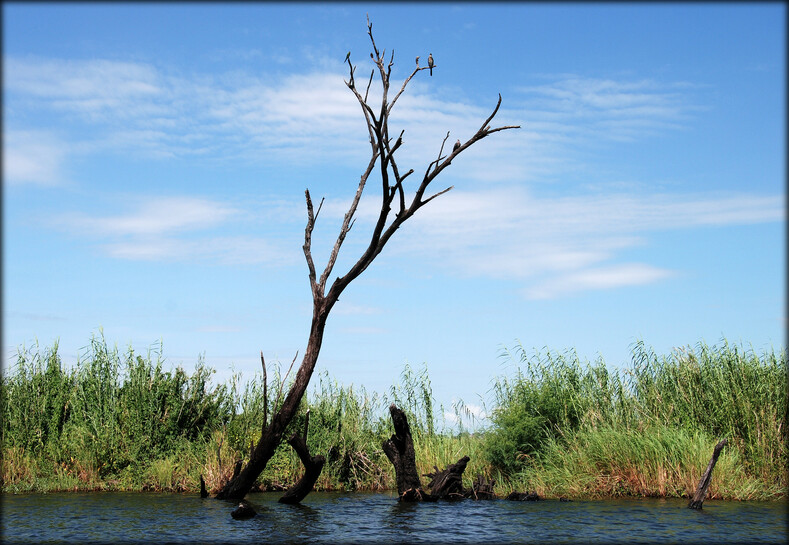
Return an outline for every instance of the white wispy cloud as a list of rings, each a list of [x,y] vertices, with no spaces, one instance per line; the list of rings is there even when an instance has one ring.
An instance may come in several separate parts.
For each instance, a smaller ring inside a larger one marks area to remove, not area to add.
[[[675,272],[640,263],[627,263],[629,264],[607,266],[583,269],[564,275],[560,275],[523,290],[528,299],[550,299],[573,292],[616,288],[626,286],[634,286],[652,283],[673,276]]]
[[[305,163],[331,160],[333,164],[359,165],[369,153],[366,129],[359,104],[343,82],[346,72],[323,69],[307,73],[284,75],[254,75],[238,72],[215,75],[188,73],[144,63],[96,59],[79,61],[30,57],[7,57],[4,86],[13,111],[47,112],[53,124],[75,126],[74,140],[94,152],[121,151],[156,157],[215,157],[224,160],[299,161]],[[634,138],[681,125],[693,109],[682,92],[683,84],[661,84],[649,81],[612,81],[560,74],[540,85],[505,92],[505,100],[494,124],[520,124],[523,129],[492,136],[457,158],[456,178],[486,181],[526,180],[579,167],[567,158],[568,146],[589,139],[612,141]],[[400,161],[402,169],[413,168],[419,173],[437,154],[442,140],[450,130],[452,138],[468,139],[492,111],[496,97],[483,104],[439,98],[440,89],[415,78],[396,106],[391,122],[391,131],[406,130]],[[400,81],[393,81],[393,88],[399,89]],[[374,83],[370,96],[378,93]]]
[[[621,80],[582,77],[572,74],[542,76],[549,82],[539,85],[520,88],[523,104],[542,130],[566,136],[621,141],[626,141],[683,126],[688,120],[691,113],[703,108],[692,102],[689,93],[698,87],[686,82],[659,82],[651,80]]]
[[[672,276],[678,272],[645,263],[621,263],[621,256],[626,250],[643,245],[651,233],[704,226],[738,225],[785,221],[783,196],[721,195],[671,195],[665,194],[607,195],[554,198],[536,197],[520,187],[498,187],[471,192],[453,191],[430,203],[430,210],[413,218],[408,233],[392,242],[393,251],[403,254],[414,254],[456,273],[483,277],[515,280],[524,283],[523,294],[530,298],[549,298],[575,292],[654,283]]]
[[[543,75],[541,84],[513,90],[505,98],[497,124],[522,124],[522,129],[492,136],[459,157],[442,183],[473,180],[473,189],[456,189],[432,203],[403,229],[411,234],[393,239],[393,251],[418,255],[461,274],[518,280],[526,297],[554,297],[573,292],[658,282],[676,273],[649,263],[622,263],[624,251],[645,243],[653,231],[786,220],[782,196],[629,193],[593,193],[580,196],[548,198],[526,190],[525,182],[585,171],[580,149],[640,139],[686,126],[699,108],[692,96],[699,88],[687,82],[588,78],[571,74]],[[67,147],[24,130],[6,131],[4,177],[34,183],[58,181],[68,153],[129,153],[155,157],[211,157],[218,161],[243,159],[303,164],[321,162],[361,168],[370,151],[360,106],[342,81],[348,75],[325,68],[312,72],[271,77],[239,72],[215,75],[185,73],[145,63],[99,60],[78,61],[6,57],[4,89],[14,125],[21,126],[22,112],[42,112],[54,125],[46,134],[72,130]],[[302,260],[299,249],[284,249],[271,240],[240,235],[224,230],[239,216],[251,214],[247,204],[235,205],[186,196],[140,201],[132,211],[105,216],[64,215],[71,231],[94,238],[106,254],[121,259],[202,259],[225,263],[289,263]],[[408,183],[417,184],[426,164],[434,158],[447,131],[463,141],[476,131],[495,105],[439,98],[440,91],[417,78],[394,110],[391,130],[406,129],[400,160],[401,171],[412,166],[416,171]],[[304,203],[300,200],[270,202],[271,218],[303,217]],[[359,208],[359,222],[345,247],[377,213],[379,201],[373,189]],[[342,217],[349,198],[329,195],[322,212],[323,219]]]
[[[66,156],[67,145],[48,131],[26,131],[17,130],[5,132],[3,136],[3,182],[9,184],[28,184],[44,186],[52,186],[61,184],[64,180],[63,164]]]
[[[228,265],[247,264],[264,264],[283,266],[291,263],[299,256],[296,249],[281,248],[279,244],[266,238],[225,232],[235,220],[249,217],[241,208],[217,201],[189,196],[150,197],[136,199],[131,211],[99,216],[82,213],[69,213],[58,216],[51,222],[55,227],[92,240],[108,256],[119,259],[157,261],[196,261],[216,262]]]
[[[129,235],[155,235],[187,230],[208,229],[221,223],[227,218],[238,211],[223,203],[192,197],[160,197],[141,200],[133,212],[112,216],[97,217],[78,214],[68,215],[62,219],[68,222],[71,228],[93,233],[124,236]]]

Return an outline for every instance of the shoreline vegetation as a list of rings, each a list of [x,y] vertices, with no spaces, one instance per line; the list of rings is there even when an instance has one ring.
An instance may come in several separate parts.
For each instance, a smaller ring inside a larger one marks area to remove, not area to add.
[[[730,441],[717,462],[708,499],[741,500],[778,500],[787,496],[787,350],[756,353],[723,340],[720,345],[677,349],[668,355],[657,355],[640,341],[632,346],[630,364],[614,371],[602,361],[581,361],[574,352],[529,352],[519,344],[501,354],[516,371],[491,382],[490,424],[473,427],[473,414],[460,402],[453,407],[458,422],[437,422],[428,369],[416,371],[406,364],[397,385],[384,394],[369,393],[362,387],[340,385],[325,372],[317,373],[292,428],[301,430],[306,409],[310,410],[309,450],[328,459],[314,490],[394,490],[394,470],[380,447],[393,431],[386,407],[393,402],[409,416],[420,475],[447,466],[466,454],[471,458],[464,476],[464,487],[478,474],[495,481],[495,492],[502,498],[512,491],[534,491],[544,498],[692,497],[716,443],[725,436]],[[211,383],[212,370],[200,359],[191,373],[165,363],[160,344],[144,356],[108,347],[103,335],[93,338],[75,366],[63,366],[57,347],[20,349],[14,364],[4,370],[0,387],[3,493],[105,490],[199,492],[200,474],[213,494],[231,477],[235,461],[248,457],[252,444],[259,438],[263,409],[263,382],[260,372],[243,384],[238,374],[224,384]],[[259,490],[283,490],[299,479],[304,468],[290,446],[283,442],[259,479]],[[277,367],[267,389],[269,410],[281,404],[289,378]]]

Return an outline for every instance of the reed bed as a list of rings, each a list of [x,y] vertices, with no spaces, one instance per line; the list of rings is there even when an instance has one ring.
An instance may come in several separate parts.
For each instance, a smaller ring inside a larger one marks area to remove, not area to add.
[[[581,362],[575,353],[529,353],[520,345],[501,354],[516,366],[514,374],[493,379],[490,423],[469,433],[470,416],[460,403],[453,408],[458,421],[447,425],[444,407],[436,407],[427,370],[404,365],[399,382],[381,394],[337,383],[325,372],[318,373],[287,435],[303,428],[305,411],[311,411],[308,443],[312,454],[323,454],[327,460],[316,490],[390,490],[395,487],[392,467],[380,446],[393,432],[387,408],[393,402],[407,413],[414,438],[418,469],[422,475],[470,455],[465,486],[479,473],[497,482],[496,492],[534,490],[543,496],[604,497],[623,495],[682,497],[692,493],[719,436],[731,440],[717,464],[710,494],[725,499],[770,499],[783,497],[787,482],[786,422],[787,416],[786,352],[758,354],[724,342],[720,347],[699,346],[659,357],[641,343],[633,345],[631,366],[614,372],[602,362]],[[14,365],[4,373],[0,386],[2,485],[5,492],[68,490],[158,490],[196,492],[201,474],[214,492],[230,477],[235,461],[247,458],[263,423],[265,391],[269,416],[282,401],[289,385],[287,372],[275,364],[266,389],[260,372],[247,380],[236,373],[227,384],[212,384],[213,371],[200,359],[191,373],[165,363],[160,343],[143,355],[111,348],[101,336],[92,338],[76,364],[68,368],[62,364],[57,347],[20,349]],[[294,452],[284,441],[259,479],[261,489],[282,489],[296,481],[304,470]]]
[[[732,499],[770,499],[784,496],[787,485],[787,382],[786,351],[759,354],[725,342],[715,347],[700,343],[694,348],[677,349],[662,357],[639,341],[632,348],[631,366],[612,372],[601,359],[593,363],[582,362],[575,353],[527,352],[521,344],[501,355],[517,367],[512,376],[495,380],[492,390],[495,400],[493,426],[484,439],[491,464],[503,474],[512,488],[530,488],[549,495],[615,496],[620,495],[683,497],[693,492],[719,438],[726,437],[730,440],[716,467],[711,496]]]

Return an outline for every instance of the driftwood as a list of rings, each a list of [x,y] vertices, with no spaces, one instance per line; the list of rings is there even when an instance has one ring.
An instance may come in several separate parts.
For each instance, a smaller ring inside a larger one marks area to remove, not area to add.
[[[711,458],[706,470],[702,476],[695,493],[688,505],[688,508],[693,509],[702,509],[702,505],[707,494],[711,481],[712,472],[722,449],[729,442],[724,437],[715,447]]]
[[[288,489],[285,493],[278,501],[286,504],[295,504],[301,502],[311,491],[321,472],[325,462],[325,458],[321,455],[311,456],[306,442],[309,422],[309,410],[307,410],[303,435],[296,433],[289,439],[289,443],[297,453],[305,468],[305,472],[298,482]]]

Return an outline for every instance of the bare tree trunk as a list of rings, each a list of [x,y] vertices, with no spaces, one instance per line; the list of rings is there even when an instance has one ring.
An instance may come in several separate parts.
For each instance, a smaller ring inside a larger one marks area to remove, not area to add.
[[[316,308],[310,336],[304,358],[291,387],[280,410],[273,416],[269,425],[264,429],[248,463],[240,473],[227,482],[215,498],[241,500],[249,491],[260,474],[265,468],[280,443],[285,430],[290,422],[295,416],[314,370],[322,341],[325,326],[327,311],[319,313]]]
[[[689,503],[687,508],[694,509],[702,509],[702,505],[707,494],[711,481],[712,472],[723,447],[728,443],[727,439],[722,439],[715,447],[711,458],[706,470],[701,478],[696,491]]]

